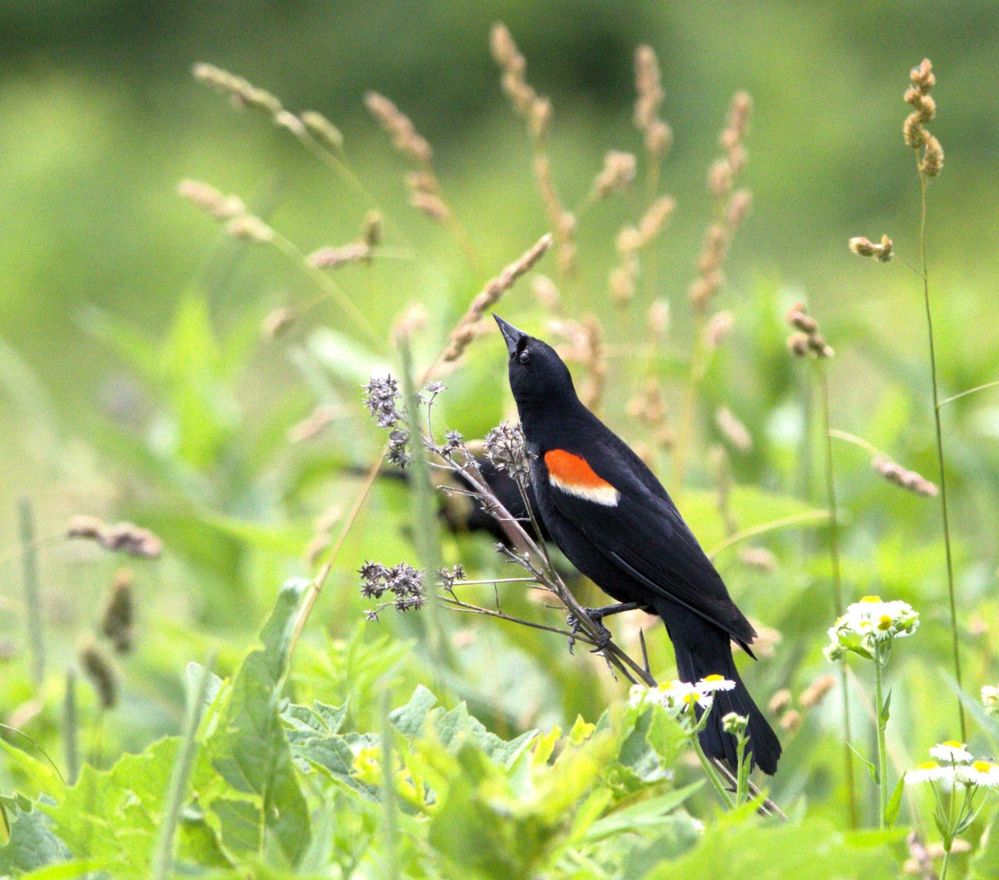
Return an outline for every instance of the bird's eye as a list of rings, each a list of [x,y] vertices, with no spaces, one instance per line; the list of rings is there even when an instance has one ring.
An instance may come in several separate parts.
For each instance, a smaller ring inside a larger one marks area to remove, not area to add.
[[[525,350],[518,354],[517,359],[520,364],[525,365],[529,364],[531,357],[529,351]]]

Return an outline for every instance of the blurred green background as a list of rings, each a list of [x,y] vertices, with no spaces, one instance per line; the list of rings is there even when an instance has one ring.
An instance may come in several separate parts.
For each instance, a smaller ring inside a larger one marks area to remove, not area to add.
[[[658,52],[675,145],[664,166],[663,187],[679,201],[675,221],[661,240],[659,295],[672,302],[674,350],[688,348],[687,290],[711,208],[704,181],[732,93],[745,88],[755,99],[745,180],[755,196],[752,215],[735,240],[720,305],[737,313],[737,339],[708,381],[707,397],[731,405],[762,442],[734,465],[738,481],[822,503],[818,483],[800,472],[803,375],[784,356],[782,313],[795,298],[807,297],[839,355],[830,367],[835,425],[864,436],[927,475],[935,474],[920,287],[914,272],[859,260],[845,248],[849,236],[892,234],[902,261],[917,261],[918,182],[901,134],[908,69],[929,55],[938,75],[936,132],[948,159],[930,194],[930,253],[945,395],[999,377],[999,332],[996,321],[999,119],[999,5],[987,2],[541,3],[295,2],[291,3],[7,2],[0,9],[0,450],[0,634],[24,651],[16,504],[30,497],[43,541],[41,567],[57,668],[93,621],[115,562],[57,539],[72,512],[134,518],[160,532],[168,549],[161,563],[136,565],[146,638],[127,681],[138,694],[118,736],[132,746],[177,723],[180,665],[231,632],[222,663],[239,653],[284,576],[309,570],[301,555],[316,516],[332,503],[348,508],[358,483],[340,467],[367,464],[380,442],[354,396],[369,364],[385,362],[385,352],[328,367],[313,332],[327,324],[350,330],[308,277],[273,252],[234,243],[175,193],[187,176],[235,193],[305,250],[353,239],[368,205],[261,115],[235,111],[189,76],[194,61],[213,62],[278,95],[290,109],[319,109],[342,129],[350,163],[417,255],[337,276],[384,336],[404,306],[418,300],[432,310],[423,360],[484,281],[546,231],[522,124],[510,111],[487,47],[490,23],[505,20],[528,61],[528,80],[555,105],[550,154],[556,180],[570,206],[585,195],[607,149],[640,149],[632,121],[634,47],[647,42]],[[883,591],[919,601],[929,620],[944,621],[937,507],[875,482],[861,452],[838,446],[849,534],[846,570],[851,595]],[[984,393],[948,409],[964,608],[993,623],[999,487],[999,394]],[[469,267],[446,234],[406,206],[402,162],[363,109],[362,95],[372,87],[394,99],[432,144],[445,191],[478,251],[478,267]],[[788,651],[765,675],[770,689],[824,669],[817,652],[830,612],[821,563],[784,575],[797,586],[775,599],[763,574],[738,574],[733,592],[750,599],[752,616],[817,641]],[[401,488],[378,489],[326,593],[318,621],[342,636],[360,615],[350,569],[369,554],[390,563],[411,555]],[[615,231],[636,213],[628,196],[592,208],[580,233],[583,285],[563,306],[570,317],[596,310],[615,345],[641,330],[648,300],[617,311],[605,293]],[[500,345],[479,341],[443,403],[442,423],[479,436],[509,408]],[[319,400],[342,407],[337,429],[312,445],[287,447],[284,432]],[[288,343],[260,344],[258,326],[268,310],[288,303],[303,313]],[[630,378],[616,360],[604,409],[630,440],[642,431],[622,418]],[[501,311],[541,331],[526,283],[512,292]],[[692,486],[708,487],[706,441],[693,455]],[[927,656],[946,657],[947,630],[927,630]],[[581,678],[564,702],[567,715],[591,699]],[[32,694],[27,681],[4,692],[4,712]],[[794,567],[804,545],[790,538],[774,548]],[[488,550],[449,546],[447,555],[488,561]],[[987,647],[972,662],[971,675],[987,675],[993,656]]]

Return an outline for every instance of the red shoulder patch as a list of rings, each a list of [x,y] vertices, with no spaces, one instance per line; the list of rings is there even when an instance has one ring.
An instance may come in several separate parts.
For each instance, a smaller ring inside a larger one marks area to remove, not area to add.
[[[563,483],[588,488],[596,488],[613,487],[593,470],[585,458],[561,449],[554,449],[544,454],[545,463],[551,477]]]

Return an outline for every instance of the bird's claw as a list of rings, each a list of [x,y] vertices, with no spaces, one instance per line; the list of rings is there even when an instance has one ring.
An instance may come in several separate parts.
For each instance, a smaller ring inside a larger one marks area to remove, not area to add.
[[[612,633],[602,623],[603,609],[583,608],[584,613],[596,626],[597,630],[593,648],[590,653],[599,653],[606,649],[612,640]],[[575,615],[570,613],[567,617],[567,623],[572,633],[569,642],[569,649],[571,654],[582,623]]]

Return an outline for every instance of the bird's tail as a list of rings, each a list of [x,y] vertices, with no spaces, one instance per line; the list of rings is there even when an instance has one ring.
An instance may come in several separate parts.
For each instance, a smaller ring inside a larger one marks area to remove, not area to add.
[[[689,643],[673,637],[679,677],[682,681],[695,682],[711,674],[719,674],[736,683],[733,690],[716,692],[707,723],[700,735],[701,744],[707,756],[723,759],[734,769],[737,764],[736,741],[734,736],[723,731],[722,718],[730,711],[748,717],[749,750],[756,765],[767,774],[775,774],[782,748],[777,736],[753,700],[741,679],[735,665],[728,636],[719,630],[712,629],[699,633],[697,641]]]

